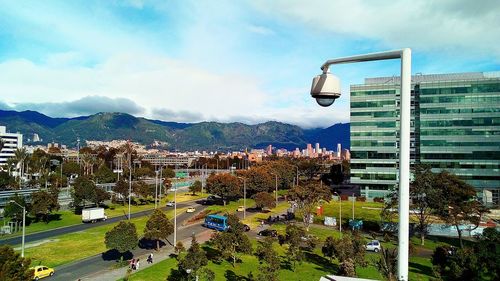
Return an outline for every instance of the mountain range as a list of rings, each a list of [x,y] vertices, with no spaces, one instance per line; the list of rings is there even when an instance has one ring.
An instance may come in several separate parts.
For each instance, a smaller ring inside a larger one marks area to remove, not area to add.
[[[70,118],[53,118],[35,111],[8,111],[0,110],[0,126],[6,126],[9,132],[21,132],[24,136],[24,143],[30,143],[34,133],[38,134],[44,143],[53,142],[65,144],[70,147],[74,147],[78,138],[82,141],[89,140],[96,140],[105,141],[121,139],[129,139],[149,146],[156,141],[163,143],[166,149],[183,151],[190,150],[205,150],[212,151],[241,150],[247,148],[264,148],[270,144],[278,148],[295,149],[296,147],[305,148],[307,143],[314,143],[319,142],[321,146],[332,150],[336,150],[337,143],[341,143],[343,148],[349,148],[350,123],[339,123],[327,128],[305,129],[295,125],[272,121],[254,125],[249,125],[237,122],[231,123],[210,122],[188,123],[169,122],[158,120],[152,120],[123,113],[98,113],[93,115]]]

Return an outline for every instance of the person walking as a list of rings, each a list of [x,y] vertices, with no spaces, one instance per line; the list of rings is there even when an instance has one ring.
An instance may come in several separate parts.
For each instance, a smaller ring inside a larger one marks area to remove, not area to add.
[[[130,261],[129,265],[132,270],[135,270],[135,258],[134,258]]]
[[[153,253],[149,253],[151,254],[149,255],[147,260],[148,264],[152,264],[153,262]]]
[[[140,265],[139,261],[141,260],[139,259],[137,259],[135,268],[137,269],[135,270],[139,270]]]

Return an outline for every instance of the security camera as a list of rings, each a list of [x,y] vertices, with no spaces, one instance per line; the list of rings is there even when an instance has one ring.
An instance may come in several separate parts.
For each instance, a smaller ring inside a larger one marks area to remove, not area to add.
[[[317,102],[320,106],[327,107],[333,104],[336,99],[340,97],[341,93],[340,92],[341,87],[340,84],[340,79],[336,76],[328,72],[317,76],[313,78],[311,89],[311,96],[316,99]]]

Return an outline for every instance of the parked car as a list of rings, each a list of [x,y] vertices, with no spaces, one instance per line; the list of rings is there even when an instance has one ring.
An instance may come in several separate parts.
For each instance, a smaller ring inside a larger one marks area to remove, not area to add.
[[[373,240],[366,245],[366,250],[369,251],[379,252],[381,249],[381,245],[379,241],[377,240]]]
[[[32,268],[34,272],[34,274],[33,279],[36,280],[54,275],[55,271],[53,268],[45,267],[47,266],[39,265],[41,266],[36,266]]]
[[[246,232],[250,231],[250,227],[246,224],[243,225],[243,230]]]
[[[195,208],[194,207],[191,207],[187,208],[186,212],[189,213],[191,213],[195,212]]]
[[[261,231],[257,234],[260,236],[266,236],[277,237],[278,234],[276,230],[268,229],[266,229]]]
[[[237,212],[243,212],[245,210],[244,206],[240,206],[237,208]]]
[[[170,201],[166,203],[166,207],[174,207],[175,203],[174,201]]]

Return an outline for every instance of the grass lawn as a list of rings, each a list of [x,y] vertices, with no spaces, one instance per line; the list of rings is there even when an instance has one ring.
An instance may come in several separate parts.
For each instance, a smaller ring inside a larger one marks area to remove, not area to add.
[[[245,201],[242,199],[237,200],[239,201],[232,201],[228,202],[225,206],[221,205],[212,205],[207,207],[207,210],[209,210],[211,214],[219,214],[232,213],[236,212],[237,208],[244,205],[243,202]],[[251,208],[255,206],[255,201],[252,199],[247,198],[246,201],[246,209]],[[247,216],[249,214],[248,210],[247,212]]]
[[[242,221],[242,222],[250,226],[251,230],[252,229],[259,226],[261,220],[265,220],[266,219],[270,216],[275,216],[284,212],[289,208],[289,203],[287,202],[279,202],[277,206],[267,212],[257,213],[249,213],[252,215],[243,220]],[[249,214],[247,211],[247,215]]]
[[[297,264],[295,271],[292,271],[286,259],[286,246],[279,246],[276,242],[274,246],[281,259],[281,268],[279,274],[279,280],[319,280],[320,277],[329,274],[335,274],[338,269],[338,261],[334,260],[332,263],[326,258],[322,256],[320,246],[316,248],[313,252],[305,252],[305,259],[301,264]],[[250,255],[243,255],[240,262],[234,267],[228,261],[223,261],[219,264],[210,261],[207,267],[215,272],[216,280],[244,280],[243,277],[247,277],[250,272],[255,276],[259,273],[259,262],[256,256]],[[130,280],[142,281],[146,281],[164,280],[170,273],[172,269],[177,269],[177,260],[170,258],[156,264],[153,266],[131,275]],[[410,280],[429,280],[432,273],[430,260],[425,258],[411,257],[409,273]],[[361,278],[369,278],[379,280],[383,279],[376,268],[375,263],[380,254],[372,253],[367,253],[366,258],[368,262],[368,267],[357,267],[357,275]],[[209,253],[215,254],[207,244],[203,244],[203,248]],[[255,239],[251,239],[255,250],[257,243]]]
[[[69,226],[81,223],[81,215],[76,214],[70,210],[62,210],[53,214],[53,216],[60,216],[56,219],[52,220],[48,223],[42,222],[34,222],[26,226],[26,234],[49,230],[61,227]],[[124,205],[111,203],[107,207],[105,211],[106,215],[110,218],[113,217],[128,215],[128,205]],[[187,192],[179,192],[177,195],[177,202],[181,203],[182,202],[204,198],[199,193],[194,196]],[[142,211],[154,209],[154,205],[152,202],[151,204],[131,206],[131,214]],[[169,193],[166,197],[162,198],[161,206],[165,206],[166,202],[172,201],[174,196],[173,193]],[[10,235],[0,236],[0,238],[8,238],[22,235],[20,230],[19,232]]]
[[[104,242],[105,233],[114,227],[117,223],[114,224],[106,225],[92,228],[82,231],[74,233],[62,235],[51,238],[52,240],[35,247],[25,249],[25,255],[32,259],[32,265],[42,264],[50,267],[54,267],[101,253],[107,251]],[[142,234],[148,217],[142,217],[131,220],[135,224],[140,237]],[[173,218],[173,209],[166,212],[167,217]],[[182,213],[186,209],[178,209],[178,213]]]

